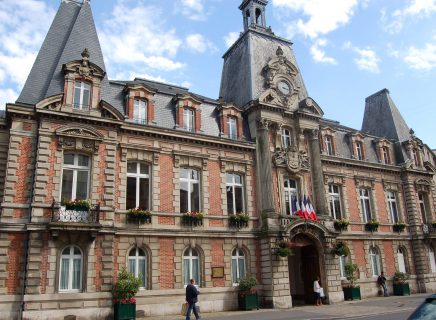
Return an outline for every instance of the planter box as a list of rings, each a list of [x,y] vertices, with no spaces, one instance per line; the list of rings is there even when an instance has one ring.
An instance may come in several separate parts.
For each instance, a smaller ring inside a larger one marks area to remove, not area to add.
[[[247,294],[243,296],[239,296],[238,298],[239,304],[239,309],[242,310],[246,310],[259,309],[258,301],[258,297],[257,293],[253,293],[255,294]]]
[[[67,205],[65,206],[66,210],[78,211],[82,211],[87,212],[89,211],[89,208],[87,206],[71,205]]]
[[[186,216],[182,216],[181,223],[183,224],[181,225],[194,227],[198,226],[202,226],[203,224],[203,219],[201,218]]]
[[[393,284],[393,289],[394,295],[399,296],[410,295],[410,290],[408,282],[403,284]]]
[[[378,226],[369,224],[366,224],[365,226],[365,230],[367,231],[374,232],[378,231]]]
[[[248,227],[248,222],[244,221],[238,221],[230,219],[229,221],[229,225],[230,227],[239,229]]]
[[[141,216],[137,215],[127,214],[127,222],[133,224],[140,224],[151,223],[151,216]]]
[[[361,298],[360,287],[351,288],[345,287],[343,289],[344,295],[344,299],[347,300],[361,300]]]
[[[117,320],[132,320],[136,319],[136,304],[124,304],[120,302],[118,302],[114,304],[114,319]]]

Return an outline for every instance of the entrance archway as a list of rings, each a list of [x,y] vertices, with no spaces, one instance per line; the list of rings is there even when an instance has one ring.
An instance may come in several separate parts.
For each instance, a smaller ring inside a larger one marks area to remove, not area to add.
[[[321,257],[317,244],[310,236],[303,234],[298,234],[291,239],[294,254],[289,259],[289,270],[290,292],[292,297],[293,305],[314,304],[313,282],[318,275],[322,280],[322,270],[323,272]]]

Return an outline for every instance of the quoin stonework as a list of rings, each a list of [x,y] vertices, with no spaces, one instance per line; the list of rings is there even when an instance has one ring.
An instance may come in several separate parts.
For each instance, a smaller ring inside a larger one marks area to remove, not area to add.
[[[107,73],[89,1],[71,1],[63,0],[17,101],[7,104],[0,123],[0,319],[105,319],[113,313],[112,286],[123,267],[142,278],[142,287],[137,296],[137,310],[143,316],[177,314],[184,299],[184,288],[190,278],[196,278],[201,290],[202,312],[238,309],[237,284],[240,277],[249,274],[257,278],[261,306],[287,309],[294,305],[313,303],[312,286],[317,274],[331,303],[344,300],[345,263],[357,263],[362,298],[377,296],[376,276],[384,270],[390,288],[395,271],[409,272],[411,292],[435,292],[436,286],[435,240],[435,156],[431,149],[414,134],[400,114],[386,88],[366,98],[362,130],[356,130],[324,118],[322,108],[307,92],[290,41],[274,35],[265,18],[266,0],[244,0],[240,6],[244,28],[239,38],[223,56],[224,60],[219,99],[207,98],[181,87],[139,78],[128,81],[112,80]],[[296,215],[296,204],[309,198],[319,220],[307,220]],[[278,243],[283,240],[290,244],[294,254],[284,258],[277,255]],[[349,256],[339,256],[332,253],[339,242],[349,249]],[[349,226],[337,228],[340,220],[349,220]]]

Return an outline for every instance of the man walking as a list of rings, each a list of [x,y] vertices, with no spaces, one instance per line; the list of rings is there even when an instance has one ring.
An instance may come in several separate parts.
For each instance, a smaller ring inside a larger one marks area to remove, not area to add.
[[[388,290],[386,284],[386,279],[384,275],[384,272],[382,271],[380,276],[378,277],[377,282],[382,288],[383,289],[384,297],[388,297]]]
[[[186,300],[188,304],[188,307],[186,316],[186,320],[190,320],[191,312],[193,310],[196,320],[200,320],[200,317],[198,313],[195,305],[198,301],[198,297],[199,291],[195,285],[195,279],[191,279],[189,284],[187,285],[186,290]]]

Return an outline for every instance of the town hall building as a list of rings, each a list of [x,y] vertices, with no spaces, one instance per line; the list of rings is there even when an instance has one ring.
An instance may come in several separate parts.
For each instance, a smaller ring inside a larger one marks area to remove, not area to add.
[[[225,54],[219,95],[218,99],[201,96],[182,87],[139,78],[127,81],[111,79],[107,72],[89,1],[62,0],[60,6],[17,101],[8,104],[0,119],[0,319],[107,319],[113,314],[112,287],[123,267],[141,278],[141,288],[137,295],[137,313],[146,316],[177,314],[185,298],[185,285],[194,277],[200,286],[202,312],[238,309],[238,280],[247,274],[257,277],[260,306],[272,308],[290,308],[295,305],[313,303],[313,282],[318,275],[330,304],[344,300],[345,264],[357,264],[357,281],[363,299],[378,295],[377,276],[384,270],[390,288],[396,271],[410,274],[409,286],[412,292],[436,292],[435,153],[408,127],[386,88],[367,97],[361,131],[324,118],[322,108],[307,91],[290,41],[276,36],[266,23],[267,0],[244,0],[239,7],[243,18],[243,32]],[[305,198],[311,201],[319,221],[296,216],[296,204]],[[289,244],[294,254],[289,257],[280,257],[276,252],[281,243]],[[337,246],[345,247],[348,254],[335,255]]]

